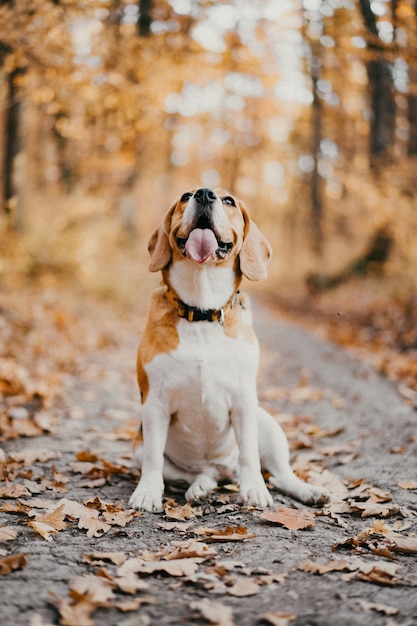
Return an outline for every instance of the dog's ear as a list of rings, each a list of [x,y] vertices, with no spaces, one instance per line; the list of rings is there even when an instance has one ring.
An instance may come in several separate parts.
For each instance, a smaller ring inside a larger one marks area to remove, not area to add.
[[[169,210],[164,217],[162,222],[152,234],[148,243],[148,248],[151,258],[149,266],[149,271],[154,272],[164,269],[171,261],[172,251],[169,239],[169,235],[172,216],[177,204],[174,204]]]
[[[243,210],[245,222],[245,229],[243,242],[241,250],[239,254],[241,273],[250,280],[256,281],[265,279],[267,276],[267,269],[272,253],[272,249],[268,241],[261,232],[253,221],[250,220],[247,213]]]

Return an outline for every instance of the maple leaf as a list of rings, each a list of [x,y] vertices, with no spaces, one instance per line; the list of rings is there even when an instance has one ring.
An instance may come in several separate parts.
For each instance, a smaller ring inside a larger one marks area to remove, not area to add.
[[[270,523],[281,525],[290,530],[297,530],[309,528],[315,526],[315,514],[305,509],[303,510],[294,509],[286,507],[277,507],[274,512],[266,511],[260,515],[260,518]]]
[[[18,554],[10,555],[1,559],[0,560],[0,576],[6,575],[12,572],[12,571],[21,569],[27,565],[27,560],[25,555],[21,553]]]

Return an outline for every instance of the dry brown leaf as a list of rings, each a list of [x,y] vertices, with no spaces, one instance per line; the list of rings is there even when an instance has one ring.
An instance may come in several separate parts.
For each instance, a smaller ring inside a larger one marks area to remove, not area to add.
[[[125,553],[121,552],[94,552],[83,556],[82,562],[94,565],[103,565],[105,561],[109,561],[115,565],[119,566],[123,564],[127,558]]]
[[[408,480],[410,481],[401,481],[397,483],[397,486],[403,489],[410,490],[416,490],[417,488],[417,481],[413,480]]]
[[[87,599],[95,605],[100,606],[107,605],[108,602],[114,598],[113,588],[114,584],[105,577],[88,574],[87,575],[79,576],[70,581],[69,586],[71,597],[78,599]]]
[[[297,530],[309,528],[315,526],[315,517],[314,513],[305,509],[301,510],[284,507],[278,507],[272,512],[266,511],[260,515],[260,518],[270,523],[282,525],[283,526],[290,530]]]
[[[62,455],[59,452],[51,450],[41,450],[40,448],[36,447],[17,452],[11,452],[9,455],[10,458],[17,462],[22,463],[28,466],[32,466],[36,462],[45,463],[50,460],[60,459]]]
[[[186,505],[180,506],[172,506],[168,504],[164,506],[165,515],[168,519],[172,519],[180,521],[191,519],[196,517],[196,512],[194,508],[188,503],[184,504]]]
[[[135,573],[131,572],[131,573],[123,577],[114,578],[114,583],[123,593],[134,594],[138,591],[142,591],[148,589],[148,584],[144,581],[139,578]]]
[[[21,569],[27,565],[27,560],[25,555],[21,553],[18,554],[10,555],[1,559],[0,560],[0,574],[1,576],[9,574],[13,571]]]
[[[204,600],[195,601],[190,604],[190,608],[201,613],[203,617],[216,626],[234,626],[233,615],[232,609],[220,603],[211,601],[208,599],[202,599]]]
[[[206,543],[193,539],[182,542],[173,542],[172,546],[176,546],[174,550],[170,552],[164,552],[164,560],[170,560],[199,557],[198,558],[206,559],[217,554],[216,549],[209,547]]]
[[[62,504],[55,509],[44,515],[35,517],[34,521],[29,521],[28,526],[30,527],[38,533],[45,539],[48,541],[52,540],[51,535],[57,533],[57,532],[66,528],[67,524],[63,521],[65,516],[64,509],[64,505]]]
[[[274,613],[270,612],[270,613],[261,614],[260,619],[274,626],[287,626],[295,619],[295,615],[287,613]]]
[[[200,526],[192,531],[199,536],[204,536],[207,542],[216,542],[241,541],[256,537],[255,533],[249,533],[245,527],[239,525],[237,526],[227,526],[223,529],[219,529],[204,527]]]
[[[255,595],[259,592],[259,584],[252,580],[247,578],[238,577],[236,581],[232,587],[227,587],[227,594],[238,597],[245,597]]]
[[[380,604],[371,603],[364,600],[360,600],[359,603],[362,609],[366,611],[371,611],[371,610],[383,613],[386,615],[395,615],[399,613],[399,609],[392,607]]]
[[[61,626],[94,626],[94,623],[90,616],[96,608],[96,605],[88,599],[80,600],[79,602],[75,602],[65,599],[56,598],[54,603],[60,615],[60,622]]]
[[[205,559],[199,558],[189,558],[177,559],[169,561],[146,561],[141,558],[132,558],[134,559],[129,559],[117,569],[118,576],[123,577],[128,576],[131,572],[151,575],[153,573],[162,571],[171,576],[191,576],[197,571],[199,564]]]
[[[30,490],[25,486],[21,484],[15,483],[10,483],[6,481],[5,485],[0,486],[0,498],[13,498],[11,499],[30,496],[31,494]]]
[[[394,504],[387,504],[374,501],[370,499],[365,502],[349,502],[352,512],[362,511],[361,516],[363,518],[374,516],[383,517],[388,517],[395,514],[399,512],[400,507]]]
[[[310,560],[306,561],[300,565],[298,569],[313,574],[317,574],[322,575],[334,571],[338,571],[347,570],[351,571],[351,565],[347,561],[339,559],[334,559],[322,564],[318,563]]]
[[[3,526],[1,527],[0,528],[0,542],[4,542],[16,539],[18,533],[17,532],[13,527],[7,526]]]
[[[400,565],[390,562],[381,561],[373,562],[368,562],[357,559],[359,560],[352,561],[352,573],[343,575],[342,578],[349,581],[353,578],[358,578],[363,581],[383,585],[394,586],[400,581],[397,575]]]
[[[134,517],[136,517],[137,513],[133,511],[129,512],[123,511],[118,511],[116,512],[104,512],[103,515],[105,522],[111,525],[116,525],[124,528],[127,524],[131,522]]]

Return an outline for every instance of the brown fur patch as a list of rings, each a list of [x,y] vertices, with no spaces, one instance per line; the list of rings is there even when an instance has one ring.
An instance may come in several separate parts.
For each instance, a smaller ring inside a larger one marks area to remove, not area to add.
[[[149,391],[149,381],[144,366],[153,360],[158,354],[170,352],[176,349],[179,344],[179,337],[176,326],[179,319],[176,312],[168,301],[165,295],[167,289],[163,287],[156,290],[152,295],[150,306],[150,314],[139,346],[137,360],[137,377],[143,403],[145,401]]]

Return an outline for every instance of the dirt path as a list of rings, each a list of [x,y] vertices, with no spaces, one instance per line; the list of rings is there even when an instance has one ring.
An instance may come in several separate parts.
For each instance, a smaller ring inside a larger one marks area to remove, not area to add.
[[[0,623],[9,626],[44,626],[55,624],[74,626],[140,626],[166,624],[207,624],[252,626],[259,623],[302,626],[388,626],[417,624],[416,501],[416,415],[390,384],[350,354],[274,316],[258,305],[256,320],[263,356],[259,386],[261,402],[279,417],[290,438],[295,466],[300,474],[329,487],[333,494],[332,505],[322,510],[309,509],[275,492],[274,501],[280,515],[269,521],[261,518],[262,511],[239,507],[233,485],[219,491],[208,505],[189,509],[179,494],[170,494],[165,515],[136,515],[126,507],[137,476],[131,465],[131,439],[138,414],[138,399],[133,370],[137,340],[129,331],[94,353],[80,357],[76,371],[65,376],[66,396],[54,434],[11,440],[3,444],[8,458],[0,508],[0,599]],[[294,521],[288,510],[309,512]]]

